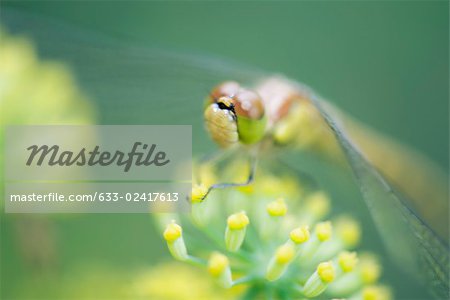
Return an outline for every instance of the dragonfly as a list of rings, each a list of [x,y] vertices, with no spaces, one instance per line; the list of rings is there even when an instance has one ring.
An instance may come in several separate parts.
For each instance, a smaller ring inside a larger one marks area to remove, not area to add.
[[[205,196],[214,189],[221,188],[243,186],[251,184],[254,178],[258,156],[261,150],[275,147],[298,146],[302,148],[309,148],[321,153],[326,153],[331,157],[339,157],[341,153],[331,133],[310,100],[311,92],[303,86],[280,76],[274,76],[261,81],[252,89],[244,87],[235,81],[228,81],[221,83],[212,89],[204,104],[204,115],[205,127],[213,141],[217,143],[220,148],[233,151],[241,148],[250,153],[250,172],[246,181],[241,183],[218,183],[210,186]]]
[[[428,276],[427,283],[442,296],[448,289],[448,247],[445,228],[448,200],[446,176],[430,160],[367,126],[344,113],[307,86],[281,76],[275,76],[242,64],[228,62],[206,55],[193,55],[126,43],[64,24],[46,21],[36,16],[12,11],[3,11],[2,21],[13,34],[26,33],[38,41],[39,49],[46,55],[70,64],[84,91],[93,99],[101,115],[98,124],[193,124],[194,132],[201,137],[202,119],[212,139],[221,148],[218,152],[220,157],[227,151],[238,157],[243,151],[251,154],[250,171],[246,181],[231,184],[221,183],[214,184],[211,189],[249,184],[255,175],[256,163],[267,149],[305,149],[338,164],[350,166],[372,216],[391,255],[401,268],[410,268],[408,273]],[[202,108],[201,100],[205,95],[206,99]],[[202,143],[198,148],[205,151]]]
[[[449,206],[445,207],[446,186],[442,179],[445,178],[428,159],[407,149],[399,144],[356,121],[318,97],[315,92],[306,86],[281,76],[272,76],[261,80],[251,88],[244,87],[235,81],[225,81],[213,87],[204,104],[204,118],[205,126],[211,138],[223,149],[233,149],[240,148],[247,149],[252,155],[250,171],[247,181],[240,183],[218,183],[209,187],[209,191],[214,189],[247,185],[253,181],[256,167],[258,149],[272,147],[292,147],[309,150],[322,155],[332,161],[340,162],[344,160],[343,153],[331,128],[322,116],[318,106],[326,108],[334,119],[339,119],[342,130],[347,130],[350,136],[366,159],[412,200],[416,200],[415,205],[419,206],[419,210],[425,212],[427,220],[438,227],[443,236],[447,235],[447,224],[435,224],[435,220],[444,220]],[[432,204],[417,200],[426,198],[434,199]],[[426,188],[432,181],[433,189]]]

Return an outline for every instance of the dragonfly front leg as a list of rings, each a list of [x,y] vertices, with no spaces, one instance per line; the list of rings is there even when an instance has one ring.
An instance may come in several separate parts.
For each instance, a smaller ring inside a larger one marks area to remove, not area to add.
[[[246,180],[243,182],[230,182],[216,183],[210,186],[207,190],[202,199],[202,200],[206,199],[206,198],[211,191],[215,189],[220,189],[236,187],[241,187],[250,185],[254,180],[255,175],[257,166],[258,159],[256,153],[252,155],[251,154],[249,161],[250,168],[249,173]]]
[[[201,202],[207,197],[212,190],[219,189],[237,187],[244,187],[253,183],[255,176],[259,154],[264,143],[259,143],[251,146],[239,145],[235,147],[206,156],[200,161],[200,165],[196,172],[194,182],[197,183],[192,190],[191,198],[186,200],[192,202]],[[229,165],[237,160],[247,160],[248,157],[248,174],[243,177],[246,179],[241,182],[232,182],[236,179],[223,178],[218,180],[212,173],[212,168],[225,168]]]

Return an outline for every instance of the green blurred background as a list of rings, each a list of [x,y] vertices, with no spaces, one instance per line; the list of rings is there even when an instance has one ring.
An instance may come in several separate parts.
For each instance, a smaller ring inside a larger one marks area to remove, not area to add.
[[[93,35],[93,40],[103,36],[116,39],[125,45],[136,45],[169,49],[199,57],[224,57],[253,68],[286,75],[309,85],[323,96],[362,121],[429,156],[448,172],[448,123],[449,9],[447,1],[384,1],[380,2],[358,1],[215,2],[203,1],[186,2],[106,1],[2,1],[2,8],[35,14],[40,18],[54,20],[55,24],[69,24]],[[80,215],[56,220],[59,269],[72,271],[87,266],[96,266],[107,274],[119,273],[109,281],[118,281],[133,270],[150,266],[168,255],[158,237],[148,215],[103,215]],[[192,109],[185,112],[184,95],[180,90],[175,93],[179,106],[169,108],[161,103],[147,103],[144,110],[133,98],[122,102],[108,98],[102,86],[112,85],[111,77],[100,84],[86,74],[86,69],[78,65],[87,64],[80,53],[79,60],[68,61],[80,81],[80,85],[97,105],[101,124],[190,123],[194,125],[195,142],[194,147],[196,154],[214,152],[214,146],[203,132],[201,122],[201,99],[188,105]],[[21,259],[18,253],[13,216],[2,215],[2,298],[11,299],[34,296],[47,299],[51,293],[59,294],[51,283],[36,279]],[[328,171],[318,171],[323,184],[340,195],[343,189],[360,202],[344,204],[336,210],[353,209],[358,216],[365,217],[367,213],[356,188]],[[53,37],[32,34],[36,28],[21,29],[16,32],[23,32],[33,39],[43,57],[64,59],[63,51],[50,51],[42,45],[59,42]],[[134,92],[142,98],[145,81],[126,81],[128,85],[136,84]],[[373,229],[368,225],[368,244],[380,244]],[[77,45],[54,45],[49,49],[68,49],[77,52]],[[24,282],[35,291],[31,294],[23,292]],[[47,277],[50,282],[55,278],[51,274]],[[178,118],[183,112],[190,116]],[[121,67],[116,61],[114,67]]]

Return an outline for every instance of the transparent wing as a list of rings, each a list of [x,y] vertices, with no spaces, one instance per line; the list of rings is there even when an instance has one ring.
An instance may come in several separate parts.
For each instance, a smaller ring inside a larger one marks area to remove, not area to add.
[[[448,276],[449,264],[449,249],[447,244],[423,221],[419,212],[413,211],[410,207],[410,201],[399,192],[366,160],[365,156],[356,145],[344,128],[343,123],[333,115],[331,110],[326,109],[327,105],[319,99],[315,99],[316,104],[328,124],[333,131],[344,152],[374,221],[385,243],[387,249],[393,260],[402,268],[412,275],[420,282],[425,282],[435,296],[443,299],[449,296]],[[428,199],[420,199],[422,203],[426,203]],[[439,220],[447,223],[449,219]],[[445,211],[444,218],[448,215]],[[411,165],[416,164],[412,160]]]
[[[262,72],[227,61],[194,54],[185,54],[147,47],[116,40],[109,37],[83,30],[55,21],[50,21],[34,15],[3,9],[1,19],[10,33],[29,35],[36,45],[42,58],[63,61],[69,65],[79,80],[79,84],[97,106],[100,118],[99,124],[192,124],[195,132],[203,133],[202,102],[212,87],[219,82],[230,79],[247,82],[264,75]],[[194,142],[194,146],[206,144]],[[208,140],[203,135],[202,140]]]

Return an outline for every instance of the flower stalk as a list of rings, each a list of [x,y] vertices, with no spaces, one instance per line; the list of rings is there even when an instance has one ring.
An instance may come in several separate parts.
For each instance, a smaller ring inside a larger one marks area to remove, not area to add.
[[[287,214],[287,207],[283,197],[271,202],[266,206],[266,210],[268,217],[262,224],[261,235],[264,240],[269,240],[276,232],[279,227],[283,217]]]
[[[270,281],[274,281],[280,278],[285,272],[295,256],[295,249],[293,245],[289,243],[285,243],[276,250],[275,255],[271,259],[268,265],[266,275],[266,279]]]

